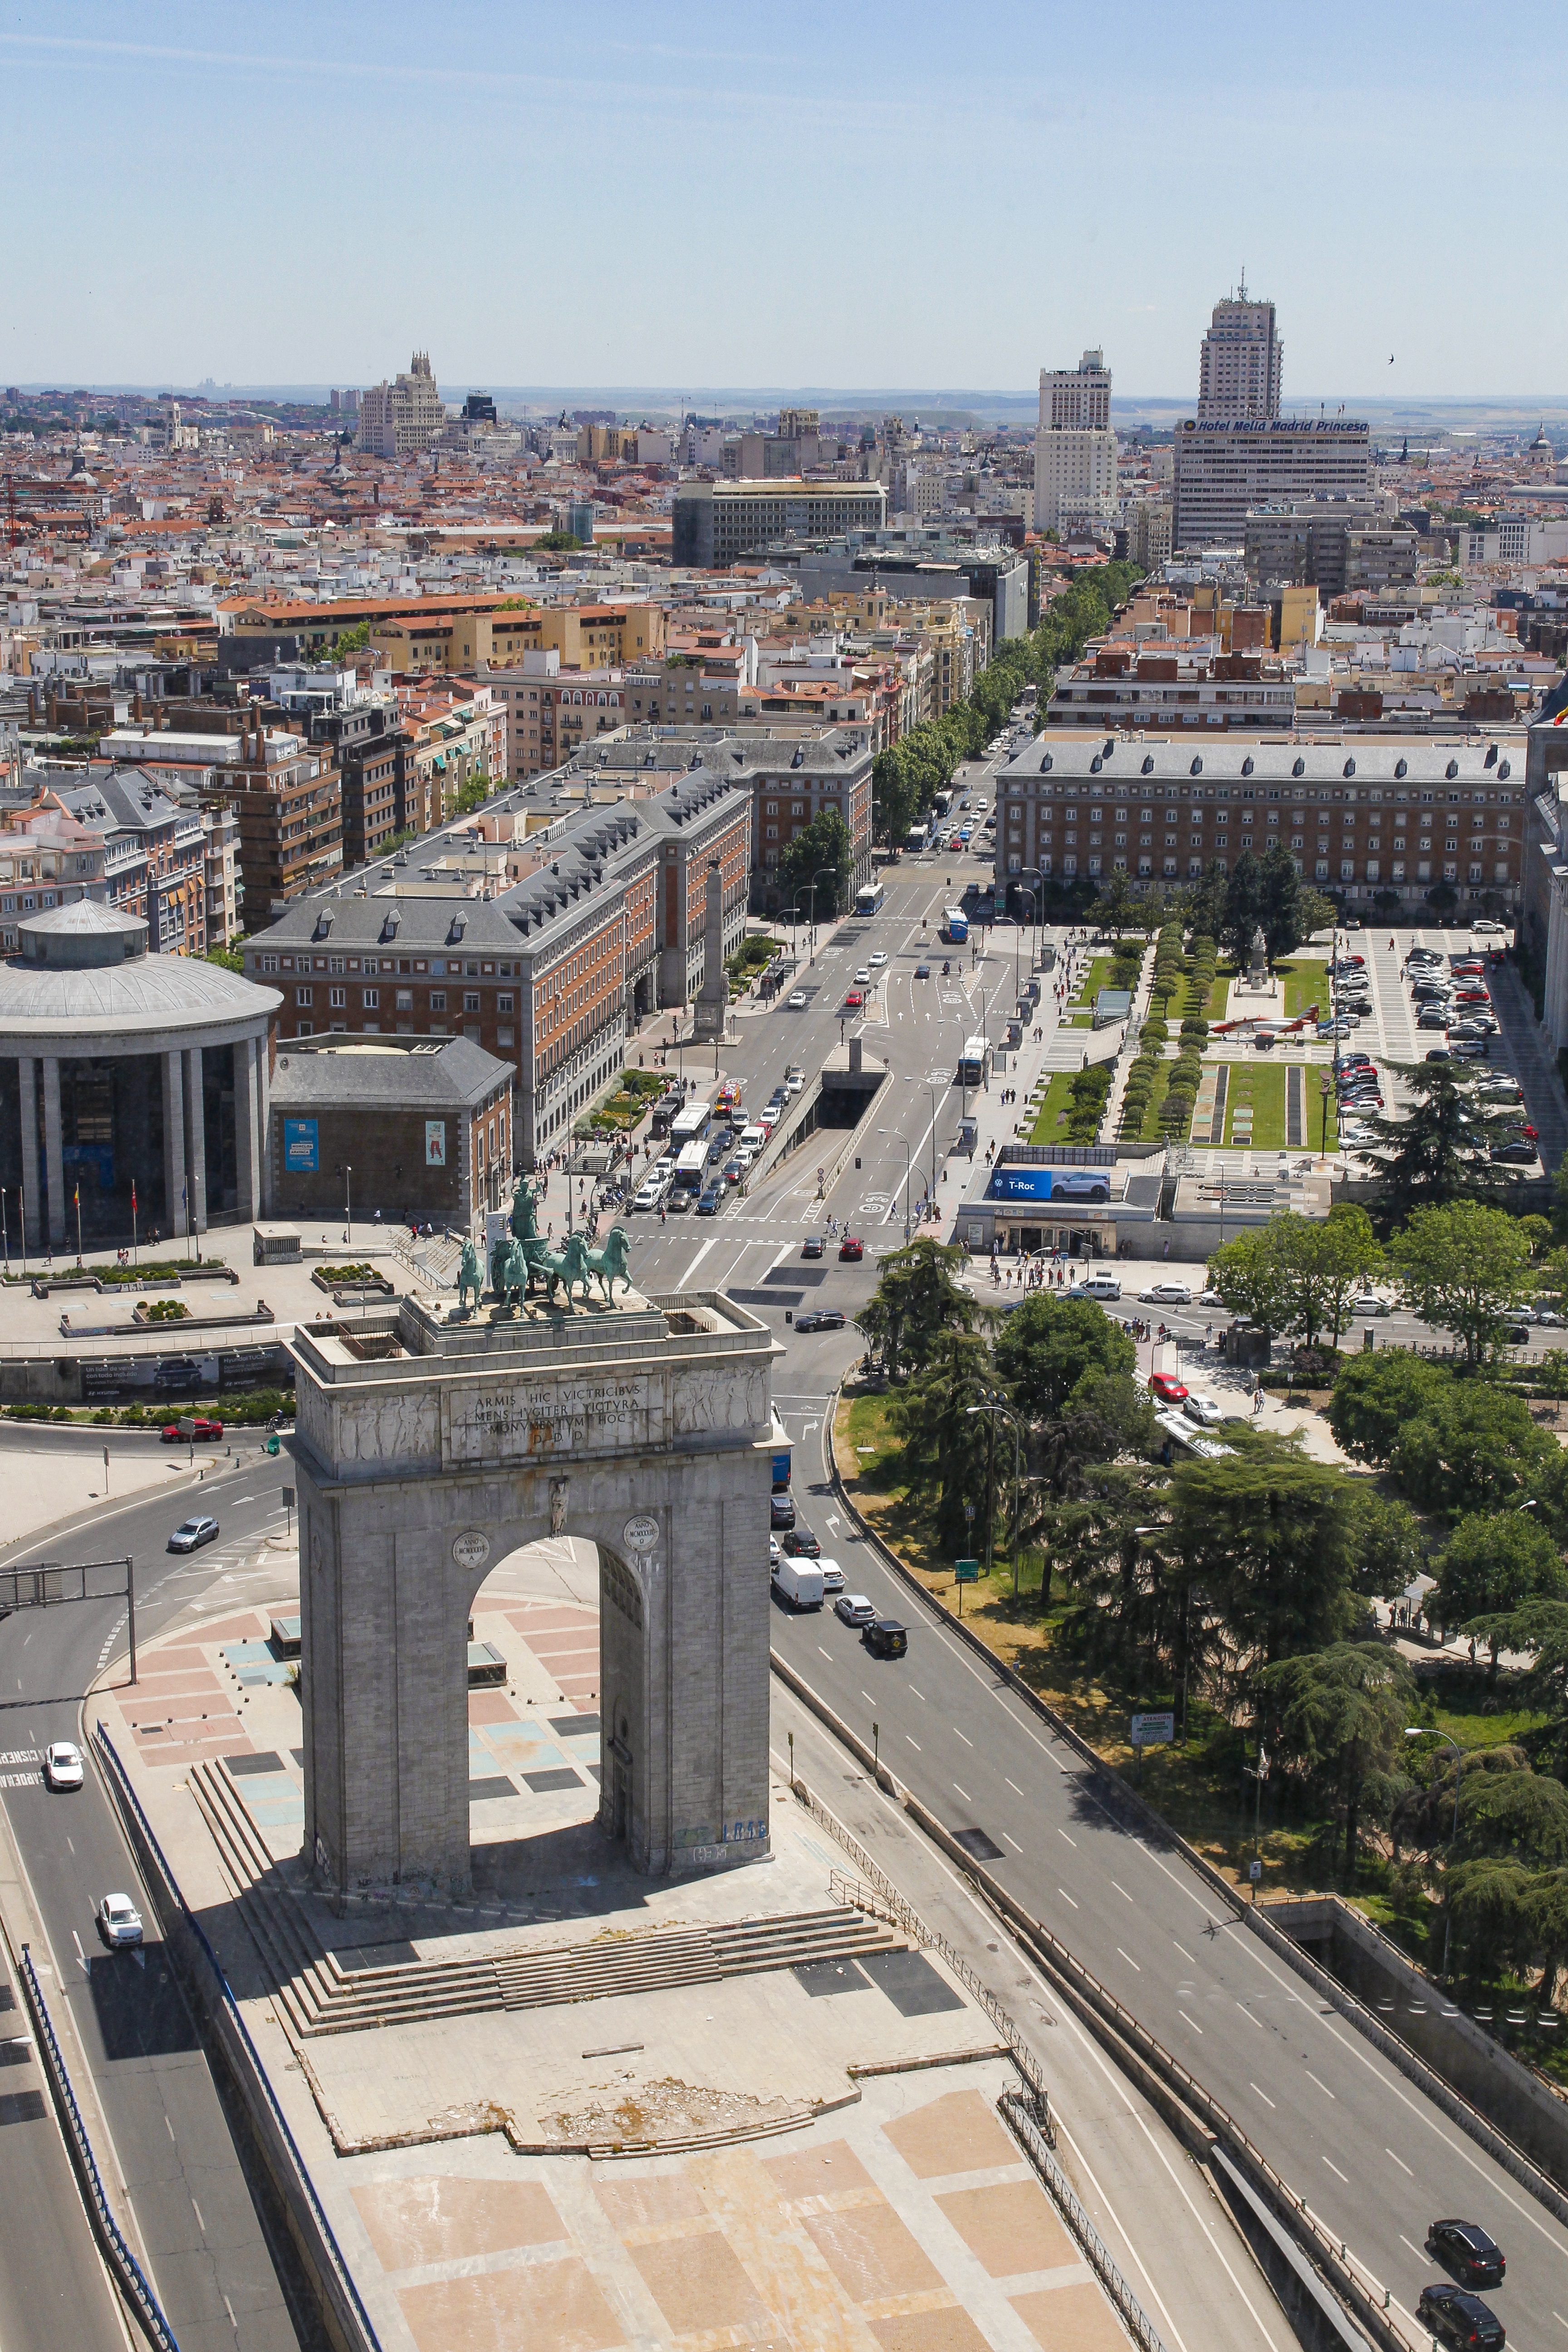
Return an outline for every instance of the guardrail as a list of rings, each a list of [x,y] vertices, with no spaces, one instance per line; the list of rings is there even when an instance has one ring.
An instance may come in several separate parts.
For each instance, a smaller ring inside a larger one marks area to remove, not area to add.
[[[1305,1950],[1267,1917],[1267,1907],[1244,1902],[1235,1887],[1100,1758],[1089,1743],[910,1570],[865,1519],[845,1487],[833,1454],[830,1436],[838,1396],[836,1391],[823,1420],[824,1458],[830,1484],[858,1533],[893,1574],[1092,1770],[1100,1794],[1111,1808],[1178,1856],[1243,1925],[1255,1933],[1422,2092],[1557,2219],[1568,2224],[1568,2196],[1544,2170]]]
[[[179,2352],[178,2345],[146,2278],[123,2235],[108,2200],[79,2107],[27,1946],[22,1944],[17,1972],[33,2022],[57,2113],[87,2202],[92,2226],[132,2314],[156,2352]]]
[[[1165,2352],[1163,2342],[1120,2270],[1036,2124],[1026,2102],[1011,2092],[1004,2092],[997,2103],[1005,2118],[1110,2297],[1134,2341],[1145,2352]]]
[[[220,2013],[248,2064],[290,2172],[294,2192],[310,2215],[330,2277],[340,2319],[347,2321],[363,2352],[381,2352],[380,2341],[338,2242],[217,1955],[199,1920],[191,1910],[102,1721],[94,1726],[94,1743],[119,1806],[135,1830],[135,1838],[162,1879],[165,1895],[209,1969]]]
[[[867,1888],[836,1869],[830,1870],[829,1891],[839,1901],[874,1916],[887,1916],[919,1948],[935,1949],[987,2014],[1006,2042],[1020,2076],[1026,2083],[1041,2132],[1053,2147],[1056,2142],[1046,2084],[1031,2053],[1024,2043],[1009,2013],[990,1991],[972,1966],[945,1938],[926,1924],[851,1832],[797,1776],[794,1785],[795,1795],[847,1852],[885,1909],[868,1898]]]

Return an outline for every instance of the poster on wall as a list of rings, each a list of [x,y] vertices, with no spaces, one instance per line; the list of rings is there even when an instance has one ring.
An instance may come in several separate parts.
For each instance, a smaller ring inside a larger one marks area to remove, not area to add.
[[[319,1172],[319,1123],[313,1119],[285,1119],[284,1123],[284,1153],[285,1168],[288,1172]]]
[[[447,1157],[446,1121],[438,1119],[425,1121],[426,1147],[426,1163],[427,1167],[445,1168],[447,1163]]]

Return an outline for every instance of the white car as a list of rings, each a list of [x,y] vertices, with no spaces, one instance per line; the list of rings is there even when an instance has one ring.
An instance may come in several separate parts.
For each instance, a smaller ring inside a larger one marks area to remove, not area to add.
[[[871,984],[871,971],[863,965],[855,972],[855,986],[861,988],[868,988]]]
[[[804,990],[796,989],[791,992],[786,1000],[788,1008],[797,1010],[804,1009],[807,1003],[807,995]]]
[[[1491,919],[1481,919],[1474,922],[1471,927],[1472,932],[1477,935],[1494,936],[1504,936],[1508,928],[1500,922]]]
[[[869,1599],[864,1595],[841,1592],[835,1603],[835,1612],[838,1618],[850,1626],[859,1627],[873,1622],[877,1613]]]
[[[101,1939],[111,1948],[142,1945],[143,1938],[143,1925],[141,1914],[123,1893],[111,1893],[104,1896],[98,1906],[96,1920]]]
[[[1183,1402],[1182,1410],[1185,1416],[1199,1425],[1205,1428],[1217,1425],[1224,1417],[1221,1407],[1215,1400],[1196,1392],[1190,1392]]]
[[[1191,1304],[1191,1294],[1188,1286],[1166,1282],[1158,1284],[1140,1296],[1141,1303],[1186,1305]]]
[[[1223,1307],[1225,1303],[1220,1292],[1209,1286],[1200,1293],[1198,1304],[1206,1307]]]
[[[805,1088],[805,1073],[797,1068],[792,1068],[786,1075],[785,1084],[788,1096],[792,1098]]]
[[[770,1569],[777,1565],[782,1558],[782,1549],[776,1537],[769,1535],[769,1554]]]
[[[839,1563],[830,1558],[822,1556],[815,1563],[823,1575],[825,1592],[836,1594],[844,1592],[846,1582],[844,1572]]]
[[[877,950],[871,952],[868,959],[868,966],[874,969],[886,965],[889,960],[887,952],[882,950]]]
[[[1393,1312],[1391,1303],[1375,1293],[1366,1292],[1351,1300],[1349,1312],[1359,1317],[1382,1317]]]
[[[1542,1328],[1563,1328],[1564,1315],[1553,1308],[1546,1307],[1535,1310],[1531,1314],[1530,1320]]]
[[[68,1742],[54,1742],[46,1748],[43,1768],[46,1784],[52,1790],[78,1790],[83,1785],[84,1770],[80,1751],[74,1744]]]

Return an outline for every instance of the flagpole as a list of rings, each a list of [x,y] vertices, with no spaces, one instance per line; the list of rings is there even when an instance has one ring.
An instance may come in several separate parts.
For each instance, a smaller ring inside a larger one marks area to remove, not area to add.
[[[133,1266],[138,1264],[137,1219],[137,1198],[135,1182],[132,1179],[132,1207],[133,1239],[132,1256]]]
[[[74,1201],[78,1228],[78,1265],[82,1264],[82,1245],[79,1188],[79,1179],[74,1187]]]

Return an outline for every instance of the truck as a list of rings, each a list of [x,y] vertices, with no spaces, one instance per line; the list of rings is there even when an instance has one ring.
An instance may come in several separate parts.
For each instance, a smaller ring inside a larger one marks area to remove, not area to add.
[[[820,1610],[824,1604],[826,1586],[822,1569],[815,1560],[784,1554],[771,1570],[771,1589],[792,1611]]]

